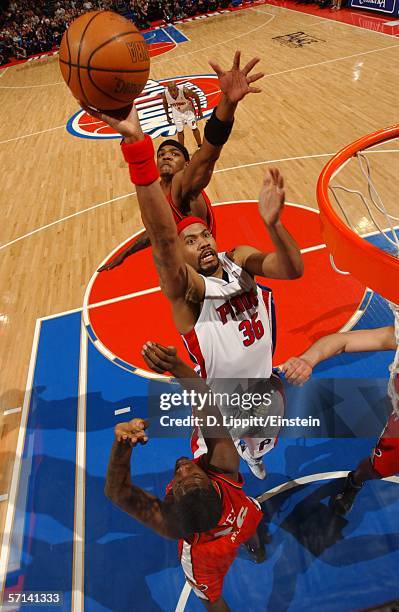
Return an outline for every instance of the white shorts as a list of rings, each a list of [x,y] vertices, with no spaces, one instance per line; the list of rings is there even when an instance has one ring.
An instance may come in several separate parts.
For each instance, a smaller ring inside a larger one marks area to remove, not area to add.
[[[193,130],[197,128],[196,116],[193,111],[189,110],[188,111],[182,112],[174,111],[172,114],[174,123],[178,132],[183,132],[185,124],[187,125]]]

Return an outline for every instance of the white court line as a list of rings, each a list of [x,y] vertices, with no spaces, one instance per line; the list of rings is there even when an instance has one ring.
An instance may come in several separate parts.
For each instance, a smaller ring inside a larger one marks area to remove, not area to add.
[[[9,415],[18,413],[22,411],[22,407],[15,407],[17,408],[9,409],[4,411],[3,416],[7,416]]]
[[[325,60],[321,62],[310,64],[273,73],[266,74],[264,78],[268,78],[279,75],[286,74],[302,70],[328,64],[346,60],[371,54],[376,53],[390,49],[397,48],[399,47],[399,43],[394,45],[390,45],[383,48],[375,49],[333,59]]]
[[[74,528],[73,567],[72,598],[72,605],[71,607],[74,612],[82,612],[84,609],[84,570],[85,516],[85,481],[86,459],[86,406],[87,384],[87,367],[88,339],[83,321],[81,323],[79,377],[77,421],[76,457],[75,480],[75,505]]]
[[[319,16],[318,18],[320,22],[319,25],[324,25],[331,22],[337,25],[342,25],[352,27],[369,34],[372,33],[382,35],[388,37],[392,39],[393,35],[388,33],[378,31],[353,24],[342,22],[338,20],[333,19],[329,19],[325,17]],[[279,9],[296,13],[300,13],[307,16],[311,17],[315,17],[315,15],[307,14],[296,10],[281,6],[278,6]],[[374,19],[378,20],[379,18],[368,15],[364,15],[368,19]],[[309,27],[318,24],[314,23],[304,27]],[[274,6],[272,5],[266,5],[269,6]]]
[[[187,601],[189,597],[191,591],[191,587],[187,581],[186,581],[183,588],[181,593],[177,604],[175,610],[175,612],[184,612]]]
[[[161,28],[161,31],[165,34],[175,46],[175,48],[179,45],[176,42],[167,31],[166,28]],[[161,48],[163,47],[159,47],[158,49]]]
[[[21,469],[22,458],[24,447],[29,409],[32,390],[34,373],[40,332],[41,322],[37,320],[35,326],[31,355],[27,378],[26,388],[22,410],[21,421],[15,453],[15,457],[9,492],[9,502],[7,508],[0,554],[0,596],[3,593],[10,551],[11,532],[14,520]]]
[[[190,52],[177,55],[173,55],[173,57],[167,58],[163,60],[158,61],[153,65],[159,66],[158,65],[169,61],[187,57],[188,56],[196,54],[209,49],[212,49],[218,46],[223,45],[243,37],[247,36],[260,29],[264,27],[274,20],[276,16],[265,12],[266,15],[270,15],[270,19],[266,21],[258,26],[248,31],[220,42],[212,44]]]
[[[115,298],[111,298],[100,303],[87,304],[87,299],[96,276],[94,273],[86,289],[86,290],[83,302],[83,306],[73,309],[59,312],[51,315],[45,316],[40,318],[40,321],[45,321],[76,313],[99,306],[104,306],[110,303],[143,295],[160,290],[160,288],[156,287],[137,292],[136,294],[128,294]],[[140,230],[128,238],[114,249],[103,261],[102,263],[104,263],[125,244],[142,232]],[[326,247],[325,243],[305,248],[300,251],[303,254],[321,249]],[[311,211],[318,215],[320,210],[302,205],[296,204],[295,207]],[[361,235],[362,238],[365,238],[376,235],[380,233],[378,230],[374,230]],[[241,202],[233,201],[235,202],[223,202],[214,204],[213,207],[229,204],[236,204]],[[248,200],[248,202],[256,203],[256,200]],[[384,228],[384,231],[389,231],[390,228]],[[394,229],[398,229],[399,226],[395,226]],[[89,319],[85,323],[90,324]]]
[[[160,286],[153,287],[133,293],[120,295],[120,296],[91,304],[84,304],[84,308],[89,310],[105,306],[122,301],[139,297],[161,291]],[[304,254],[326,248],[326,244],[321,244],[301,249],[301,254]],[[53,318],[61,315],[52,315],[48,318]],[[320,212],[315,209],[310,209],[316,213]],[[97,275],[95,273],[94,277],[95,279]],[[121,248],[118,245],[117,249]],[[41,320],[47,319],[46,317]],[[77,310],[81,310],[82,308]]]
[[[196,54],[206,50],[211,49],[217,46],[223,45],[243,37],[247,36],[269,24],[269,23],[275,19],[275,15],[265,12],[263,14],[270,15],[270,19],[256,27],[248,31],[223,41],[186,53],[177,56],[175,55],[172,57],[162,60],[154,62],[158,56],[152,57],[152,62],[156,65],[181,58],[184,58],[190,55]],[[64,81],[57,82],[39,85],[19,86],[0,86],[0,89],[30,89],[36,87],[43,87],[64,84]],[[178,44],[177,46],[170,50],[171,51],[178,48]],[[169,34],[167,34],[170,38]]]
[[[0,86],[0,89],[28,89],[44,87],[52,86],[61,84],[65,84],[65,82],[63,81],[59,81],[59,82],[43,84],[41,85],[37,85],[17,86]]]
[[[256,498],[259,503],[261,503],[276,495],[301,485],[316,481],[320,481],[338,478],[345,478],[349,471],[337,471],[335,472],[329,472],[313,474],[289,481],[275,487],[264,493]],[[385,478],[382,480],[399,484],[399,477],[395,476]]]
[[[0,251],[28,237],[48,228],[85,213],[110,203],[117,201],[135,194],[137,192],[129,192],[129,193],[100,203],[78,211],[48,224],[35,229],[0,246]],[[269,160],[263,160],[259,162],[254,162],[216,170],[213,174],[217,174],[233,170],[270,164],[280,163],[292,161],[321,158],[324,157],[331,157],[337,153],[330,153],[296,156],[292,157],[280,158]],[[381,150],[377,151],[369,150],[368,153],[398,153],[399,149],[394,149],[392,150]],[[212,205],[217,207],[217,204]]]
[[[160,286],[156,286],[148,289],[128,294],[123,295],[92,304],[87,304],[87,308],[91,309],[96,308],[126,300],[157,292],[161,291]]]
[[[8,493],[4,494],[1,494],[0,497],[0,502],[7,501],[8,499]]]
[[[130,193],[102,202],[85,209],[78,211],[67,216],[50,223],[44,226],[38,228],[5,244],[0,246],[0,251],[7,247],[12,245],[27,237],[35,234],[43,230],[56,225],[64,221],[77,216],[84,213],[95,209],[105,205],[128,197],[135,194],[137,192],[130,192]]]
[[[307,484],[318,481],[330,480],[340,478],[346,478],[348,471],[336,471],[334,472],[316,473],[283,483],[267,491],[256,498],[259,503],[266,501],[279,494],[305,484]],[[186,582],[183,588],[174,612],[184,612],[191,590],[190,584]],[[399,477],[395,476],[382,479],[384,481],[399,484]]]
[[[65,129],[65,124],[62,125],[51,128],[50,128],[36,132],[27,134],[9,139],[2,141],[0,141],[0,145],[3,144],[18,140],[45,133],[49,132],[63,128]]]
[[[16,137],[11,138],[6,140],[0,141],[0,145],[26,138],[49,132],[62,128],[66,129],[66,124],[63,125],[32,133],[30,133]],[[157,105],[162,98],[161,94],[157,94],[151,97],[148,101],[141,104],[139,108],[146,108]],[[98,126],[106,126],[105,122],[101,120],[93,121],[87,123],[83,123],[79,124],[83,127],[86,126],[100,125]],[[222,92],[220,89],[209,94],[205,94],[205,97],[210,97]],[[115,135],[115,139],[121,136],[116,133]]]
[[[5,67],[7,68],[2,69],[0,73],[0,78],[2,78],[7,71],[8,71],[9,67]]]
[[[117,415],[123,414],[131,412],[131,407],[127,407],[119,409],[118,409],[114,411],[114,414]]]
[[[0,251],[28,237],[71,218],[113,202],[136,194],[136,192],[131,192],[125,195],[119,196],[113,199],[94,205],[82,210],[57,220],[44,226],[38,228],[0,246]],[[241,165],[223,169],[216,170],[213,174],[216,174],[242,168],[277,163],[288,161],[300,160],[304,159],[322,157],[331,157],[336,153],[325,153],[327,154],[322,154],[306,156],[300,156],[268,160]]]

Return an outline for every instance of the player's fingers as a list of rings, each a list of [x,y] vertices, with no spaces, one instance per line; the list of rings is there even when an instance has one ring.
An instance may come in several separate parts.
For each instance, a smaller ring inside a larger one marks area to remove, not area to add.
[[[173,364],[173,359],[170,358],[173,354],[167,348],[160,344],[147,341],[143,348],[147,353],[150,353],[151,358],[159,367],[163,367],[166,369]]]
[[[165,372],[166,368],[162,368],[158,366],[152,358],[152,354],[150,357],[150,354],[143,349],[142,352],[143,357],[146,363],[150,368],[151,369],[157,373],[162,374]]]
[[[264,176],[264,181],[263,179],[264,184],[269,184],[273,179],[271,172],[270,168],[266,169]]]
[[[149,347],[146,343],[143,348],[144,354],[143,352],[144,357],[147,357],[151,363],[154,367],[153,369],[159,373],[163,373],[168,370],[172,365],[172,363],[167,356],[158,350],[154,347]]]
[[[273,167],[271,167],[269,171],[270,171],[271,179],[272,180],[274,184],[276,184],[277,174],[276,176],[277,169]]]
[[[168,345],[167,347],[164,347],[167,352],[170,356],[175,357],[177,354],[177,349],[176,347],[172,345]]]
[[[248,90],[248,92],[253,93],[261,93],[262,91],[262,89],[261,88],[253,87],[249,87]]]
[[[79,100],[79,103],[83,110],[84,110],[89,114],[97,118],[100,118],[101,112],[96,109],[84,103],[83,101]]]
[[[219,78],[223,73],[223,71],[219,64],[215,63],[216,62],[208,61],[209,64]]]
[[[245,66],[242,70],[242,72],[246,75],[249,73],[260,60],[260,58],[256,57],[254,58],[252,58]],[[263,72],[258,74],[262,74],[263,76]]]
[[[233,61],[233,65],[232,68],[238,70],[240,65],[241,51],[239,50],[238,49],[235,53]]]
[[[163,346],[159,346],[158,344],[153,344],[152,348],[158,358],[164,363],[168,366],[171,366],[173,362],[176,355],[176,349],[174,349],[174,353],[169,349],[168,348]],[[174,348],[173,346],[172,349]]]
[[[260,79],[264,76],[264,73],[262,72],[258,72],[260,73],[255,73],[254,75],[248,76],[247,81],[248,84],[252,83]]]

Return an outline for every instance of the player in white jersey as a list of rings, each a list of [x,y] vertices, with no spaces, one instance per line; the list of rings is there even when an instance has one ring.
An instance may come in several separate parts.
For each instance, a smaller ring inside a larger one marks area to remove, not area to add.
[[[231,398],[232,402],[219,400],[220,409],[226,418],[232,415],[230,431],[238,451],[258,477],[265,477],[266,473],[261,458],[275,446],[278,428],[265,430],[259,423],[245,428],[239,426],[233,427],[234,419],[245,423],[249,416],[264,416],[268,412],[276,416],[284,416],[284,397],[279,377],[272,374],[272,355],[275,344],[275,319],[272,293],[270,289],[258,286],[251,275],[232,260],[232,253],[217,253],[222,270],[222,278],[202,275],[205,287],[204,299],[199,317],[191,331],[181,335],[192,360],[197,364],[196,370],[207,382],[214,393],[219,393],[220,398]],[[192,438],[192,451],[195,458],[207,451],[200,429],[195,428]],[[237,393],[244,399],[259,393],[266,398],[266,404],[259,400],[254,415],[254,407],[249,411],[247,401],[244,408],[237,406]],[[185,220],[177,225],[179,235],[191,222]]]
[[[152,139],[142,133],[136,109],[134,107],[128,117],[119,122],[103,115],[124,138],[122,151],[129,166],[131,179],[135,183],[142,219],[152,244],[154,261],[157,268],[162,290],[171,303],[174,321],[179,332],[185,337],[206,324],[212,343],[205,368],[211,366],[214,376],[229,374],[229,379],[241,379],[243,372],[253,378],[259,375],[271,376],[271,347],[270,315],[266,318],[266,307],[259,306],[259,294],[255,294],[254,276],[259,276],[287,280],[299,278],[303,273],[303,260],[298,246],[281,221],[285,197],[282,177],[277,169],[267,170],[259,199],[259,219],[274,244],[274,252],[263,252],[251,246],[238,246],[230,252],[219,256],[216,242],[201,218],[184,218],[177,227],[171,210],[158,182],[158,173],[154,160]],[[216,64],[211,64],[218,76],[220,87],[224,96],[205,126],[203,146],[198,154],[213,156],[213,148],[223,146],[231,130],[231,114],[237,103],[249,93],[257,93],[261,90],[250,85],[263,74],[248,75],[258,60],[252,60],[240,70],[240,54],[236,53],[233,69],[226,73]],[[212,290],[217,284],[221,288],[223,300],[214,299],[220,319],[205,321],[200,315],[212,301]],[[224,338],[223,328],[235,333],[235,346],[240,348],[241,359],[235,357],[231,352],[232,340],[224,341],[222,349],[217,346],[218,338]],[[255,474],[264,477],[258,456],[264,449],[258,448],[257,454],[250,456],[244,448],[244,457]],[[256,353],[246,368],[247,357]],[[213,358],[214,351],[218,351],[218,359]],[[220,331],[213,331],[217,325]]]
[[[192,129],[194,137],[199,148],[201,145],[201,136],[198,128],[194,103],[196,104],[197,108],[198,119],[202,119],[203,116],[200,99],[196,92],[182,85],[178,85],[175,81],[171,81],[167,85],[162,96],[163,104],[167,119],[170,124],[174,123],[177,130],[178,141],[184,146],[184,126],[187,125]],[[169,108],[170,106],[172,117],[170,115]]]

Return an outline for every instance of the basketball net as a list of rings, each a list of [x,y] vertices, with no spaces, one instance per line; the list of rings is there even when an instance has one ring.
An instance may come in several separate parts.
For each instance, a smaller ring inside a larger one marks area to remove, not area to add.
[[[364,208],[367,218],[371,220],[385,243],[384,250],[399,258],[399,237],[397,233],[398,228],[393,222],[399,222],[399,218],[388,211],[372,178],[372,168],[370,160],[366,154],[366,150],[359,150],[351,157],[357,159],[360,172],[366,181],[366,194],[359,190],[349,188],[339,184],[329,184],[329,191],[351,230],[357,233],[357,229],[351,221],[339,197],[340,193],[344,192],[359,198]],[[399,374],[399,305],[388,301],[394,316],[394,326],[397,348],[394,359],[389,368],[390,376],[388,386],[388,393],[392,403],[394,413],[399,419],[399,385],[397,381]],[[331,264],[336,271],[342,274],[348,274],[336,267],[331,255]],[[381,214],[387,226],[382,227],[381,222],[377,219]],[[336,178],[342,165],[333,175],[332,179]],[[350,158],[344,165],[350,162]]]

